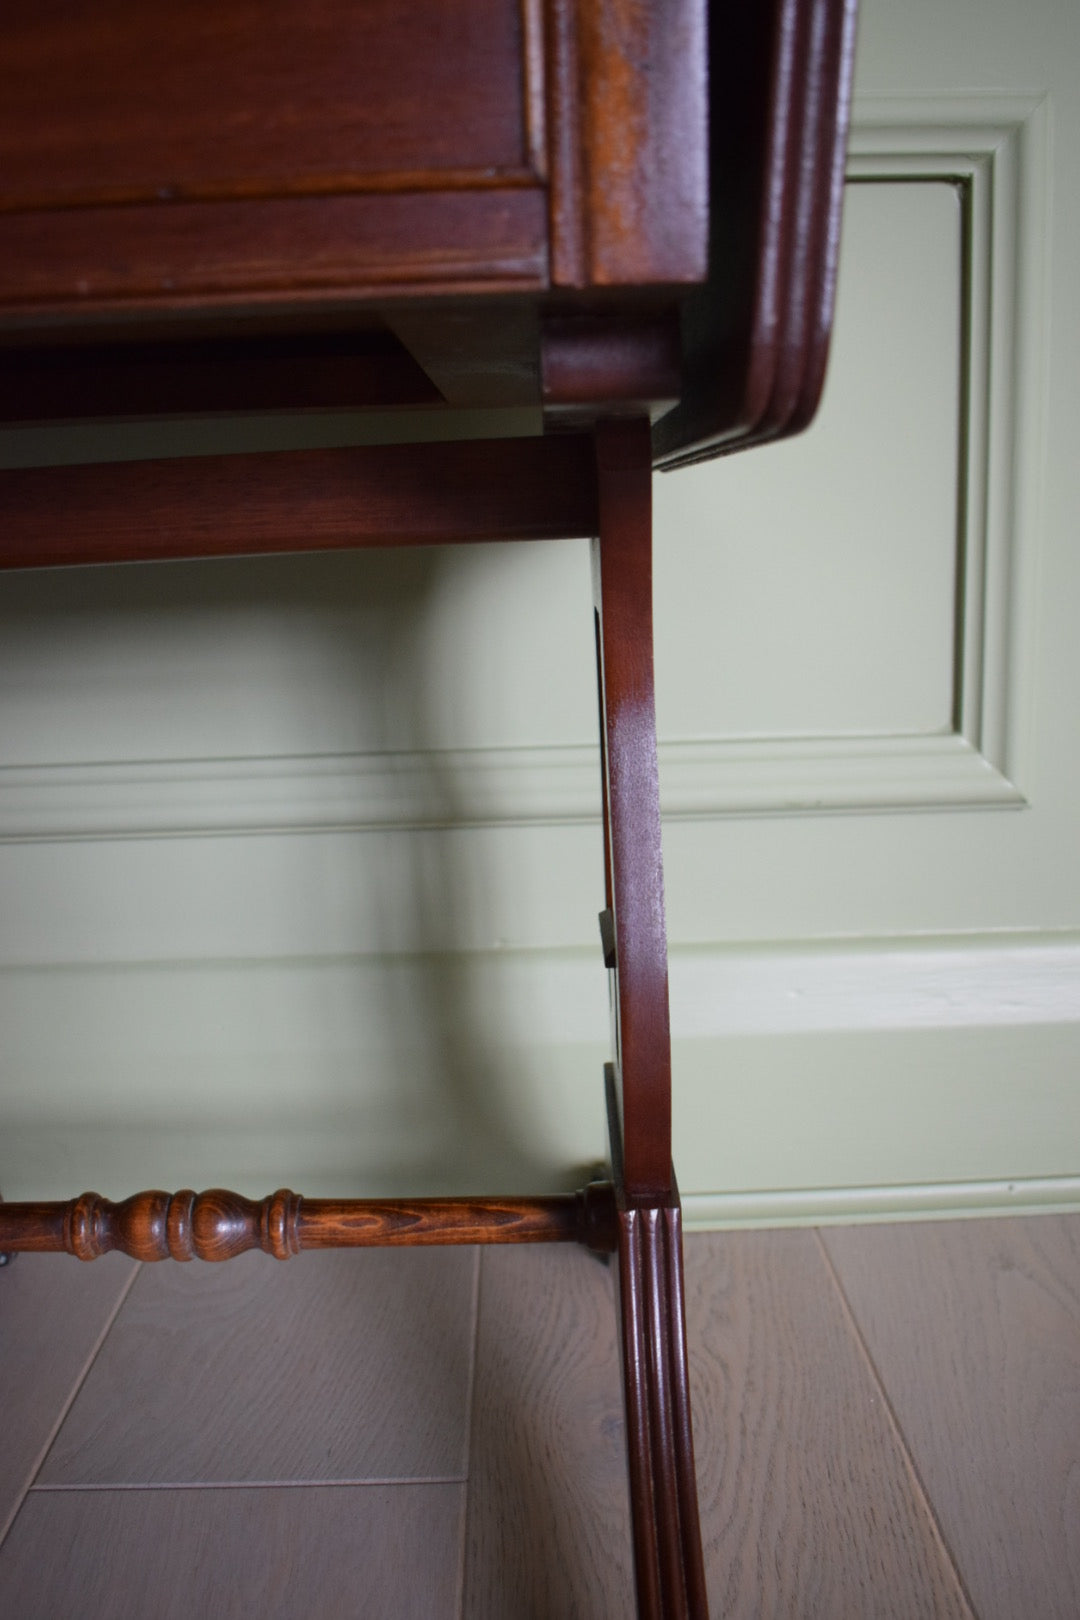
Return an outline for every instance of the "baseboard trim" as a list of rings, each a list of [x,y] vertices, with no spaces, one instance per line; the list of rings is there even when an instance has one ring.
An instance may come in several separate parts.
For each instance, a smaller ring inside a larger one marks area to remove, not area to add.
[[[1033,1213],[1080,1212],[1080,1176],[1070,1176],[884,1186],[757,1190],[727,1193],[691,1193],[683,1195],[684,1224],[688,1232],[734,1228],[822,1225],[1000,1216]]]

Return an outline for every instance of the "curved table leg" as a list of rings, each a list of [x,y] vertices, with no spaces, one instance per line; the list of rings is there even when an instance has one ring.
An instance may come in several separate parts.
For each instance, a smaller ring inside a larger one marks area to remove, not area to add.
[[[606,425],[596,432],[600,534],[593,551],[600,683],[607,911],[602,919],[605,958],[612,971],[615,1062],[608,1070],[608,1103],[618,1209],[619,1289],[635,1569],[640,1620],[707,1620],[707,1606],[696,1489],[686,1355],[680,1208],[671,1165],[670,1039],[652,650],[651,467],[648,423],[631,421]]]

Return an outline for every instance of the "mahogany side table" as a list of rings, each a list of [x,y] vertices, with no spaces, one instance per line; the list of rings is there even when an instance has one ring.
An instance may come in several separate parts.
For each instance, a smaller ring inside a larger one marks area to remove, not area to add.
[[[617,1254],[637,1603],[644,1620],[707,1615],[687,1380],[679,1200],[672,1167],[667,975],[653,689],[650,490],[653,471],[771,440],[806,425],[820,396],[833,309],[855,0],[764,0],[755,7],[687,0],[331,0],[299,9],[282,0],[198,0],[169,10],[137,0],[45,0],[8,20],[0,68],[0,420],[29,421],[305,408],[445,410],[448,438],[434,443],[28,470],[0,473],[0,564],[6,568],[379,545],[593,536],[605,865],[601,939],[612,988],[616,1050],[606,1072],[612,1174],[571,1197],[332,1200],[279,1191],[257,1203],[225,1190],[0,1205],[0,1251],[62,1251],[88,1260],[117,1247],[137,1259],[222,1260],[256,1246],[281,1259],[321,1247],[570,1240]],[[539,403],[545,431],[525,441],[460,442],[448,435],[456,408]]]

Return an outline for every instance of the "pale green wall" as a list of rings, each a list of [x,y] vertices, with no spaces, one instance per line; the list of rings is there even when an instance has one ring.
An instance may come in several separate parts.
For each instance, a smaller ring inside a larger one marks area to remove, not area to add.
[[[852,174],[833,365],[820,422],[799,442],[657,480],[658,679],[675,1041],[677,1165],[691,1221],[830,1218],[1080,1203],[1080,790],[1076,402],[1080,16],[1070,7],[865,2],[862,13]],[[0,1184],[8,1197],[227,1182],[256,1192],[556,1186],[603,1152],[600,1070],[607,1038],[605,990],[594,933],[600,893],[588,560],[582,543],[63,571],[0,581],[0,1095]],[[3,435],[0,456],[41,459],[41,434]],[[208,443],[203,425],[173,431],[173,449]],[[337,443],[355,423],[304,428]]]

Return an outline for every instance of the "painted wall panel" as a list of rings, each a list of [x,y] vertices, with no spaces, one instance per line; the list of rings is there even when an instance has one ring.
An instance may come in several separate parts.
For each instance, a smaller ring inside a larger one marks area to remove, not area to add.
[[[836,348],[822,418],[800,442],[658,480],[657,617],[679,1168],[692,1219],[799,1219],[1080,1202],[1080,816],[1078,458],[1080,311],[1080,12],[1071,6],[864,1]],[[601,888],[586,548],[559,545],[57,573],[0,580],[0,1178],[5,1193],[126,1192],[136,1183],[393,1190],[552,1185],[603,1150],[599,1074],[607,1023],[595,928]],[[185,424],[165,448],[277,442],[348,441],[356,423]],[[29,433],[0,436],[0,456],[79,455],[86,446]],[[124,454],[161,453],[161,440],[129,427]]]
[[[942,733],[952,730],[961,380],[962,216],[958,188],[944,181],[867,183],[848,187],[835,335],[825,396],[812,432],[766,451],[693,468],[657,479],[658,708],[662,736],[744,738]]]

